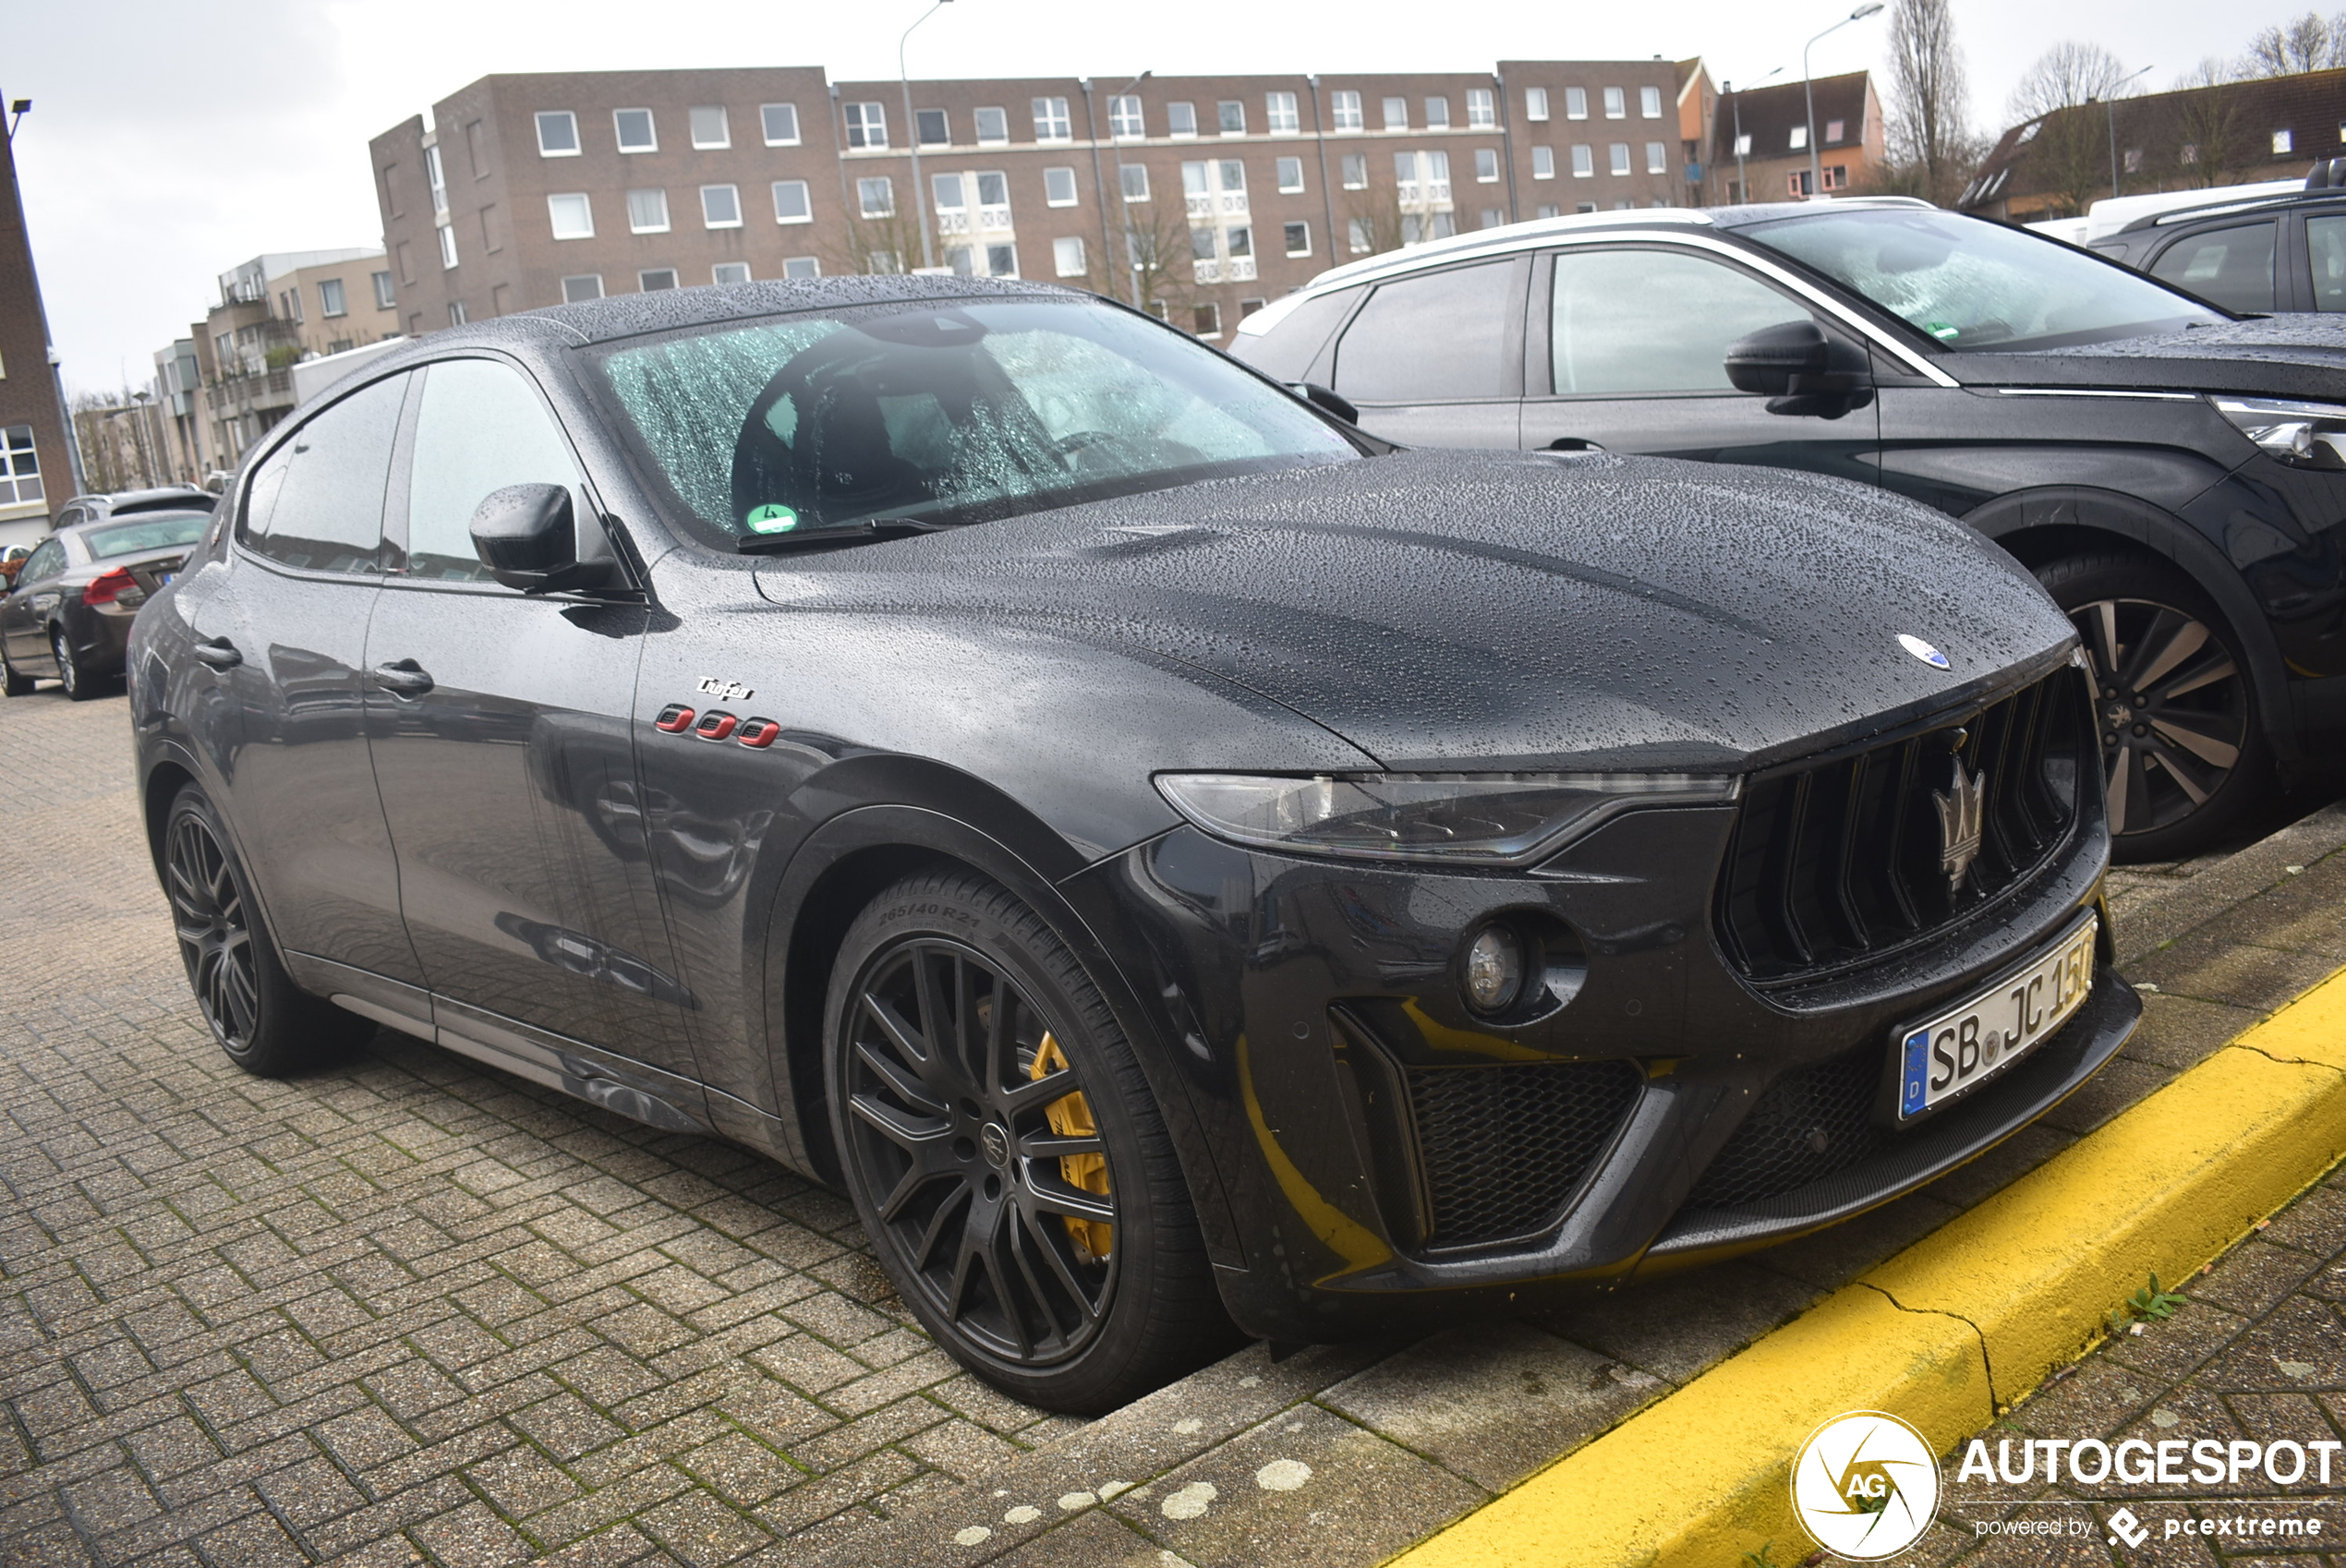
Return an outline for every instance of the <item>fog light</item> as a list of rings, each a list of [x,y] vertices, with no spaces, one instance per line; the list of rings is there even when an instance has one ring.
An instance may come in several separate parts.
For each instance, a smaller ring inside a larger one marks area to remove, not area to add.
[[[1511,930],[1502,925],[1490,925],[1476,935],[1467,950],[1463,985],[1469,1005],[1479,1013],[1494,1014],[1505,1011],[1518,1000],[1523,989],[1525,965],[1521,939]]]

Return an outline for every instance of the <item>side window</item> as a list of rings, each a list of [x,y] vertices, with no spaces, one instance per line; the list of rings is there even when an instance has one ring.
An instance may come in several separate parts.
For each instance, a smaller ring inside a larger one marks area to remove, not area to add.
[[[408,378],[403,375],[381,380],[337,403],[309,419],[260,465],[249,487],[238,538],[249,549],[285,566],[364,574],[380,572],[384,501],[393,449]]]
[[[2308,217],[2305,223],[2316,309],[2325,312],[2346,311],[2346,215]]]
[[[1359,290],[1338,290],[1297,305],[1268,332],[1259,335],[1239,332],[1232,345],[1232,354],[1264,372],[1286,382],[1304,380],[1336,325],[1343,320],[1358,297]]]
[[[2235,311],[2271,312],[2275,307],[2274,280],[2275,224],[2268,220],[2189,235],[2173,243],[2150,264],[2150,274]]]
[[[57,575],[65,566],[64,549],[60,542],[53,538],[41,544],[33,552],[20,570],[18,580],[20,584],[30,584]]]
[[[1520,395],[1520,384],[1508,385],[1509,324],[1517,265],[1510,260],[1463,267],[1404,279],[1379,286],[1345,331],[1338,348],[1335,390],[1350,400],[1370,403],[1417,403]]]
[[[1550,345],[1554,390],[1558,396],[1606,396],[1639,393],[1732,391],[1723,362],[1727,345],[1753,331],[1807,317],[1806,308],[1729,264],[1679,252],[1637,248],[1561,252],[1554,259],[1551,297]]]
[[[576,517],[588,516],[575,464],[535,390],[514,369],[489,360],[461,359],[433,364],[427,371],[408,485],[407,539],[408,573],[413,577],[466,581],[490,580],[472,546],[468,524],[482,500],[497,489],[526,482],[572,486]]]

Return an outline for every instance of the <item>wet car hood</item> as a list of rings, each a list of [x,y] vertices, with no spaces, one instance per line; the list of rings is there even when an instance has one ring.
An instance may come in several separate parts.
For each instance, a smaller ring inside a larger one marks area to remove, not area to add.
[[[2022,354],[1967,354],[1944,356],[1940,364],[1967,385],[2043,385],[2179,390],[2346,401],[2346,315],[2286,314],[2156,335]]]
[[[986,620],[1175,661],[1239,684],[1317,721],[1392,767],[1747,767],[1839,742],[2000,686],[2060,658],[2072,632],[2033,579],[1986,541],[1940,513],[1856,485],[1775,471],[1610,455],[1421,452],[1198,485],[765,566],[756,573],[765,597],[798,610]],[[1942,649],[1953,668],[1942,671],[1901,647],[1905,633]]]

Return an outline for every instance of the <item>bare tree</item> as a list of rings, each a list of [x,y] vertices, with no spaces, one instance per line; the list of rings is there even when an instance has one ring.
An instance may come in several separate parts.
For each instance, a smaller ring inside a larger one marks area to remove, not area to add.
[[[2047,215],[2081,214],[2097,196],[2106,193],[2110,178],[2110,122],[2099,105],[2128,74],[2122,61],[2099,44],[2065,40],[2047,50],[2023,77],[2011,100],[2012,118],[2030,123],[2023,133],[2032,179],[2056,210]]]
[[[1952,202],[1984,149],[1967,126],[1965,65],[1955,34],[1950,0],[1895,0],[1892,17],[1887,164],[1875,183],[1893,186],[1941,205]]]
[[[2260,77],[2292,75],[2346,65],[2346,12],[2326,19],[2311,10],[2294,20],[2268,26],[2254,36],[2243,64],[2249,75]]]
[[[2171,97],[2177,172],[2187,187],[2208,187],[2229,184],[2250,161],[2238,82],[2240,66],[2209,58],[2177,79],[2178,92]]]
[[[2128,74],[2122,59],[2099,44],[2071,40],[2056,43],[2042,54],[2024,76],[2011,98],[2011,117],[2016,121],[2030,120],[2059,109],[2099,102]]]
[[[844,227],[828,235],[823,249],[824,265],[829,272],[860,274],[908,272],[918,265],[921,253],[920,235],[916,220],[893,204],[888,212],[871,215],[851,213]]]
[[[1185,202],[1152,201],[1124,203],[1119,241],[1125,250],[1132,294],[1151,313],[1187,328],[1177,313],[1195,306],[1200,296],[1194,271],[1194,248]]]

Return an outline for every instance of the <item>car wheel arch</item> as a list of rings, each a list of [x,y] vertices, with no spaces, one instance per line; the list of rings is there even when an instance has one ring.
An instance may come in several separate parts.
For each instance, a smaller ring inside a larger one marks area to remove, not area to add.
[[[2162,508],[2123,493],[2080,487],[2050,487],[1999,496],[1963,516],[1963,521],[2001,546],[2031,570],[2070,554],[2118,545],[2179,569],[2217,604],[2245,658],[2266,733],[2277,758],[2296,761],[2303,754],[2290,722],[2292,707],[2279,647],[2261,609],[2229,561],[2200,532]]]

